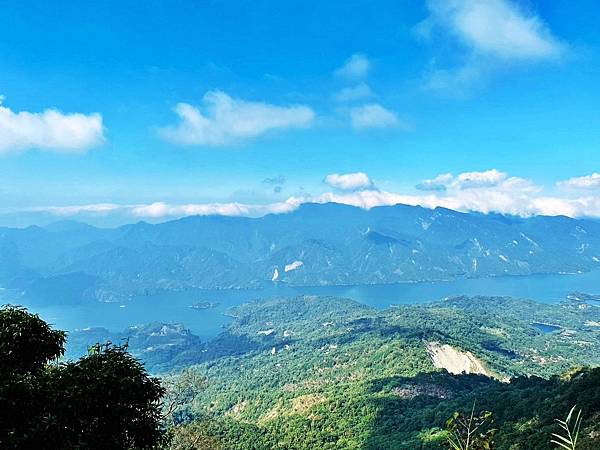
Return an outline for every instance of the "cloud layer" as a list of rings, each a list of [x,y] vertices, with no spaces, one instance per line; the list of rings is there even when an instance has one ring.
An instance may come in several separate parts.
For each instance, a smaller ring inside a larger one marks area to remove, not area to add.
[[[257,217],[272,213],[275,214],[287,213],[297,209],[303,200],[295,197],[291,197],[285,201],[262,205],[233,202],[225,203],[214,203],[173,205],[162,202],[158,202],[148,205],[139,205],[131,208],[130,211],[134,217],[143,218],[159,218],[180,217],[196,215],[212,215],[235,216]]]
[[[180,103],[174,108],[181,121],[176,125],[165,127],[159,130],[160,135],[167,141],[181,145],[200,146],[221,146],[247,139],[255,138],[273,130],[309,127],[314,120],[315,114],[309,107],[301,105],[285,106],[279,106],[261,102],[251,102],[233,98],[221,91],[209,91],[204,95],[202,103],[202,110],[186,103]]]
[[[163,202],[135,205],[99,204],[73,206],[37,208],[29,211],[45,212],[60,216],[105,216],[109,214],[118,214],[133,219],[147,218],[155,220],[174,218],[192,215],[215,215],[256,217],[271,213],[276,214],[287,213],[295,210],[304,203],[320,203],[335,202],[369,209],[374,207],[399,204],[418,205],[429,208],[443,207],[460,211],[471,211],[485,213],[496,213],[521,216],[541,215],[600,218],[600,196],[588,195],[577,197],[545,195],[543,187],[523,178],[512,176],[494,169],[478,172],[466,172],[456,175],[446,174],[424,181],[419,185],[426,186],[422,193],[403,193],[383,191],[375,188],[367,173],[331,174],[324,179],[335,191],[312,195],[293,196],[284,201],[262,204],[251,204],[235,202],[220,203],[170,204]]]
[[[54,109],[48,109],[40,113],[33,113],[25,111],[15,112],[1,104],[3,99],[0,95],[0,153],[33,149],[72,152],[82,152],[102,144],[105,140],[101,114],[87,114],[76,113],[66,114]]]

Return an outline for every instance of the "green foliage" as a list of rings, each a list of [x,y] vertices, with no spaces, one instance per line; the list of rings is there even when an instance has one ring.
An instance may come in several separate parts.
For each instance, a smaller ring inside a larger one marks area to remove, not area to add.
[[[491,411],[484,411],[476,415],[475,412],[475,403],[469,416],[466,416],[462,413],[456,411],[448,420],[446,424],[448,435],[447,439],[451,450],[493,450],[494,446],[494,436],[497,430],[490,427],[493,421]]]
[[[75,448],[104,449],[150,448],[160,441],[160,400],[164,390],[157,379],[148,377],[144,367],[122,347],[109,345],[99,346],[87,356],[77,361],[51,365],[47,363],[63,353],[64,333],[53,330],[38,317],[18,308],[4,307],[0,312],[0,359],[8,364],[2,364],[2,381],[0,385],[0,448],[36,448],[69,449]],[[20,359],[16,353],[23,349]]]
[[[68,363],[50,371],[50,384],[53,397],[52,417],[58,423],[53,427],[59,436],[57,444],[78,448],[84,447],[91,448],[147,448],[155,444],[160,437],[159,423],[161,419],[159,401],[164,391],[157,379],[148,377],[142,366],[122,347],[108,345],[98,351],[94,352],[74,363]],[[68,433],[58,431],[65,426],[69,429]]]
[[[8,373],[18,373],[22,374],[37,371],[43,368],[46,363],[63,355],[66,333],[54,330],[37,315],[30,314],[23,308],[7,305],[0,309],[0,376],[4,376]]]
[[[551,434],[554,438],[550,441],[559,447],[559,448],[567,450],[576,450],[581,426],[581,410],[578,411],[573,424],[571,422],[576,406],[573,406],[569,412],[565,420],[555,419],[564,432],[562,434],[556,433]]]
[[[26,442],[37,435],[43,426],[39,421],[46,398],[46,364],[62,355],[64,351],[65,333],[61,331],[55,331],[38,316],[29,313],[23,308],[8,305],[0,308],[0,448],[16,446],[21,442]]]

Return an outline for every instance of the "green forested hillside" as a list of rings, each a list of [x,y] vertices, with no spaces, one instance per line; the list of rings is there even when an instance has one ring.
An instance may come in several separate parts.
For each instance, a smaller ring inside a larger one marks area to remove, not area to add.
[[[242,449],[384,449],[445,448],[444,422],[456,410],[469,411],[475,402],[477,409],[493,411],[498,431],[496,441],[501,450],[549,448],[550,433],[555,431],[554,418],[565,416],[574,403],[583,409],[585,434],[581,449],[598,448],[598,419],[600,415],[600,370],[572,368],[600,365],[600,315],[599,308],[575,301],[554,306],[507,298],[454,298],[424,306],[402,306],[381,312],[348,300],[333,298],[300,297],[239,306],[230,312],[237,318],[223,335],[209,344],[202,363],[171,379],[176,407],[171,416],[180,447],[201,437],[205,448]],[[462,357],[470,356],[486,375],[452,375],[434,365],[427,346],[432,343],[451,346]],[[218,351],[220,345],[240,341],[236,352]],[[534,323],[553,325],[556,332],[542,332]]]

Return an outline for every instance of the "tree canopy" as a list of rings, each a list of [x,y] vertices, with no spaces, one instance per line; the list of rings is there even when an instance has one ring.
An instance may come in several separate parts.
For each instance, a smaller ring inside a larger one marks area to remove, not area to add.
[[[158,443],[162,434],[160,426],[160,403],[164,390],[158,379],[149,376],[142,364],[128,353],[126,346],[98,345],[91,349],[88,355],[76,361],[58,362],[63,353],[66,336],[64,332],[55,330],[40,318],[20,307],[6,306],[0,309],[0,448],[49,448],[58,449],[75,448],[100,449],[150,448]]]

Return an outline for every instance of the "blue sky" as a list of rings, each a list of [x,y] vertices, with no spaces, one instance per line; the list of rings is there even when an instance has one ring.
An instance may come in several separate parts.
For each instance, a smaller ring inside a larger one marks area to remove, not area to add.
[[[0,7],[0,148],[0,212],[46,213],[58,216],[119,215],[122,220],[170,218],[199,212],[250,215],[291,210],[304,201],[339,201],[366,207],[399,202],[516,214],[565,214],[573,216],[600,216],[600,126],[600,33],[595,19],[600,11],[595,1],[431,0],[416,1],[314,2],[306,1],[84,2],[50,6],[49,2],[4,2]]]

